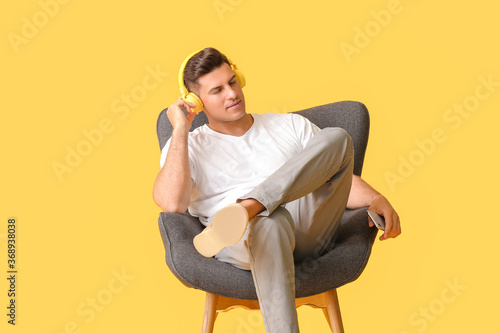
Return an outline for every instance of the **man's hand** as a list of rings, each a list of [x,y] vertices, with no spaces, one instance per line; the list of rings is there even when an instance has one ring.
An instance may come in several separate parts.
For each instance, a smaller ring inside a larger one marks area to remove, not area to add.
[[[177,129],[185,130],[185,133],[187,133],[191,127],[192,122],[196,115],[196,113],[192,112],[190,108],[195,108],[194,104],[186,102],[180,96],[177,101],[168,108],[167,113],[168,118],[172,125],[174,130]],[[181,108],[184,108],[188,113],[187,118]]]
[[[401,229],[399,217],[398,215],[387,199],[383,196],[379,194],[375,198],[372,203],[369,207],[369,210],[384,216],[385,220],[385,231],[383,235],[378,239],[385,240],[389,238],[394,238],[401,234]],[[368,218],[370,227],[374,225],[370,218]]]

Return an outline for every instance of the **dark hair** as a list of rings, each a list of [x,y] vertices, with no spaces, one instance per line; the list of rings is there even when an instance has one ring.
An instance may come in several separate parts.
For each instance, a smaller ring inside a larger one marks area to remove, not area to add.
[[[202,76],[209,73],[215,69],[220,67],[224,62],[230,65],[230,63],[226,56],[216,49],[210,47],[202,50],[191,57],[186,64],[183,74],[184,78],[184,83],[188,90],[192,93],[193,89],[198,89],[199,87],[198,79]]]

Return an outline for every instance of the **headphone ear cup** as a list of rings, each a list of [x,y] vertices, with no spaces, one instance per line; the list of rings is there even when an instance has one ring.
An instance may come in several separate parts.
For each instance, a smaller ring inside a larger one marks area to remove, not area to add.
[[[191,110],[197,114],[202,111],[203,111],[204,107],[203,103],[199,97],[195,94],[191,92],[191,93],[186,94],[182,95],[182,99],[185,101],[196,105],[196,107],[192,109]]]
[[[240,84],[241,88],[243,88],[246,84],[246,80],[242,72],[238,69],[233,69],[233,71],[237,79]]]

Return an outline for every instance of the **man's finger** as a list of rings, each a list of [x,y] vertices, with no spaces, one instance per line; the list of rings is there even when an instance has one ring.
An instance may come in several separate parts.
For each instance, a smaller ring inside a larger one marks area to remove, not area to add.
[[[193,113],[192,108],[193,110],[196,106],[197,105],[188,102],[184,102],[184,108],[188,113],[189,114]]]
[[[191,122],[193,121],[197,114],[194,112],[190,112],[187,117],[187,119]]]
[[[380,240],[383,240],[388,239],[390,234],[392,230],[393,225],[392,216],[384,216],[385,222],[385,229],[384,233],[380,238]]]
[[[181,95],[175,104],[179,105],[179,107],[183,107],[187,110],[193,108],[197,107],[196,106],[195,104],[188,102],[181,98],[183,97]]]
[[[393,232],[393,236],[391,237],[396,237],[401,234],[401,227],[399,217],[395,211],[393,214],[393,225],[394,223]]]
[[[184,100],[181,98],[182,101],[185,107],[186,105],[189,108],[195,108],[196,106],[195,104],[188,102],[185,100]]]

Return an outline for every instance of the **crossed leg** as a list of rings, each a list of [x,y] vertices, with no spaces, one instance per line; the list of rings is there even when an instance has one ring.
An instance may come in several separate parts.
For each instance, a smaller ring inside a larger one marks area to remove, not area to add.
[[[286,163],[256,188],[237,201],[244,206],[249,203],[249,216],[252,209],[261,209],[257,216],[251,219],[243,238],[235,245],[226,247],[216,254],[215,258],[243,269],[251,270],[267,332],[298,332],[298,324],[295,306],[295,280],[294,261],[300,261],[319,256],[333,246],[333,239],[346,205],[352,180],[353,158],[353,148],[351,139],[345,130],[338,128],[327,128],[316,134],[302,151]]]

